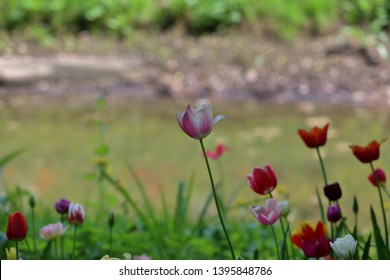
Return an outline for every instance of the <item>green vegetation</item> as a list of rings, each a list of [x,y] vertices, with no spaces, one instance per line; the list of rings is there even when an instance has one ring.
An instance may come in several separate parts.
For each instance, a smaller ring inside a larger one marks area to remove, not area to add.
[[[60,36],[66,34],[77,34],[82,31],[86,31],[96,34],[111,34],[119,37],[130,36],[134,30],[165,30],[176,27],[181,27],[191,34],[201,34],[207,32],[225,32],[230,28],[244,26],[259,26],[267,32],[285,39],[291,39],[301,33],[319,34],[323,32],[338,30],[342,27],[346,26],[376,34],[389,28],[390,4],[389,0],[283,0],[150,0],[122,0],[118,1],[102,0],[55,0],[51,1],[37,0],[10,0],[1,2],[0,7],[2,14],[0,21],[0,29],[12,33],[25,33],[30,36],[39,38],[43,36]]]
[[[47,106],[19,105],[15,107],[6,105],[1,109],[2,159],[9,158],[2,174],[3,183],[7,196],[2,198],[0,220],[6,221],[9,211],[20,210],[29,218],[28,202],[31,195],[35,197],[36,232],[44,225],[58,221],[59,217],[53,205],[61,196],[86,206],[86,221],[78,231],[77,259],[98,259],[109,252],[109,229],[107,223],[111,211],[116,215],[111,255],[118,257],[127,252],[137,255],[144,253],[156,258],[183,259],[229,259],[229,253],[210,196],[209,182],[197,142],[183,134],[175,120],[175,112],[185,106],[168,102],[150,103],[130,102],[124,106],[99,101],[94,105],[65,106],[64,102]],[[251,205],[263,202],[264,198],[253,193],[247,185],[246,176],[254,167],[269,163],[274,167],[279,183],[275,196],[288,198],[292,205],[293,229],[303,220],[317,221],[320,216],[315,188],[322,186],[321,171],[313,151],[312,157],[297,134],[297,129],[330,122],[329,142],[322,150],[329,180],[339,182],[344,193],[340,201],[344,216],[353,217],[353,200],[355,194],[359,204],[359,230],[365,234],[371,229],[370,206],[379,214],[380,209],[376,191],[367,180],[369,169],[354,158],[348,144],[364,145],[373,139],[381,139],[389,134],[389,112],[361,108],[311,107],[307,104],[301,107],[252,104],[215,104],[214,113],[228,116],[229,120],[220,122],[214,131],[205,140],[206,149],[212,150],[218,142],[224,141],[232,150],[224,155],[219,162],[210,162],[223,200],[228,227],[235,249],[244,259],[251,259],[255,255],[261,259],[275,259],[273,238],[268,228],[259,224],[250,213]],[[48,242],[38,239],[38,252],[47,252],[40,258],[53,258],[45,248]],[[383,155],[376,166],[381,167],[390,166],[389,158]],[[23,258],[30,258],[27,243],[23,242],[21,246]],[[64,248],[72,248],[72,235],[69,229]],[[389,147],[386,141],[380,152],[388,155]],[[12,244],[3,239],[1,253]],[[33,243],[31,232],[27,239],[31,247]],[[106,174],[98,167],[107,164]],[[134,201],[142,216],[131,206]],[[346,221],[351,227],[354,219]]]

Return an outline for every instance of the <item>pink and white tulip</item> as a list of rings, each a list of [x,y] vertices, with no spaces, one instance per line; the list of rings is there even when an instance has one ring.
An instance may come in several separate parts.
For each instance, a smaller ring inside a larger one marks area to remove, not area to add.
[[[83,206],[79,204],[75,203],[70,203],[68,213],[68,220],[70,224],[75,224],[73,225],[79,226],[84,222],[85,216],[85,211]]]
[[[226,118],[222,115],[219,115],[213,118],[212,107],[208,104],[201,104],[195,109],[188,105],[185,112],[177,112],[176,117],[179,124],[182,130],[190,137],[197,140],[202,139],[209,135],[213,128],[216,123],[220,120]]]
[[[40,237],[43,239],[48,240],[52,240],[56,239],[64,234],[67,228],[68,227],[64,227],[64,225],[60,222],[58,222],[54,224],[50,224],[45,226],[40,229]]]
[[[268,198],[265,203],[265,207],[261,206],[253,206],[251,210],[252,210],[252,213],[256,218],[259,222],[265,225],[271,225],[275,223],[279,218],[281,211],[281,207],[274,198]]]

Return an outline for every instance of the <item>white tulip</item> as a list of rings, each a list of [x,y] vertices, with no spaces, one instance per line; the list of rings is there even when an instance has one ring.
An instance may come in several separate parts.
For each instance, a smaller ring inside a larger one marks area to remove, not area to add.
[[[354,255],[356,250],[357,244],[357,240],[356,240],[349,234],[348,234],[343,238],[337,238],[335,242],[330,242],[331,247],[335,253],[335,254],[341,258],[349,258],[349,257]]]

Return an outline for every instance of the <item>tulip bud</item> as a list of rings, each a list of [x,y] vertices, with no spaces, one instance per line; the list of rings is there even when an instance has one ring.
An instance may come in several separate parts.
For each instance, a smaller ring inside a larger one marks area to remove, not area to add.
[[[108,224],[111,229],[114,225],[115,220],[114,213],[112,212],[109,213]]]
[[[35,208],[36,204],[35,200],[33,196],[30,196],[29,201],[29,205],[32,209]]]
[[[74,224],[75,226],[79,226],[84,222],[85,216],[85,211],[83,206],[79,204],[75,203],[70,203],[69,207],[68,216],[68,220],[70,224]]]
[[[291,206],[288,200],[286,200],[278,202],[279,205],[281,210],[280,215],[280,216],[284,217],[288,216],[289,212],[290,214]]]
[[[357,214],[359,209],[358,205],[358,201],[357,200],[356,195],[354,195],[353,204],[353,210],[354,214]]]
[[[69,209],[70,201],[66,199],[62,198],[60,200],[55,203],[55,207],[57,212],[60,214],[67,214]]]
[[[12,248],[7,249],[9,248],[6,248],[6,259],[9,260],[15,260],[17,259],[17,255],[16,248],[14,247],[10,247]]]
[[[9,215],[8,219],[8,223],[6,233],[8,240],[13,241],[18,241],[22,240],[26,237],[27,233],[27,224],[26,219],[23,214],[19,211],[16,211],[16,212]]]
[[[328,209],[327,210],[327,217],[330,222],[338,222],[341,218],[341,212],[340,208],[338,204],[333,204],[335,205],[329,205]]]
[[[324,192],[326,197],[331,201],[336,201],[341,198],[342,194],[342,192],[339,184],[336,182],[337,183],[330,184],[324,187]]]

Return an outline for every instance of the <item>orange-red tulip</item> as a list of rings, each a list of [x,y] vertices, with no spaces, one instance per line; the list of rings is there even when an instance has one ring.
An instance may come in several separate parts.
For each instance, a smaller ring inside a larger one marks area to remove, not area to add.
[[[351,150],[352,149],[353,153],[357,159],[363,163],[369,163],[373,161],[378,159],[380,155],[380,145],[387,139],[385,139],[379,142],[375,140],[370,142],[366,146],[350,145]]]
[[[304,142],[306,146],[310,148],[314,148],[322,146],[326,144],[327,138],[327,133],[329,125],[329,123],[328,123],[322,128],[320,128],[316,126],[310,130],[307,130],[299,129],[298,132],[299,135]]]

